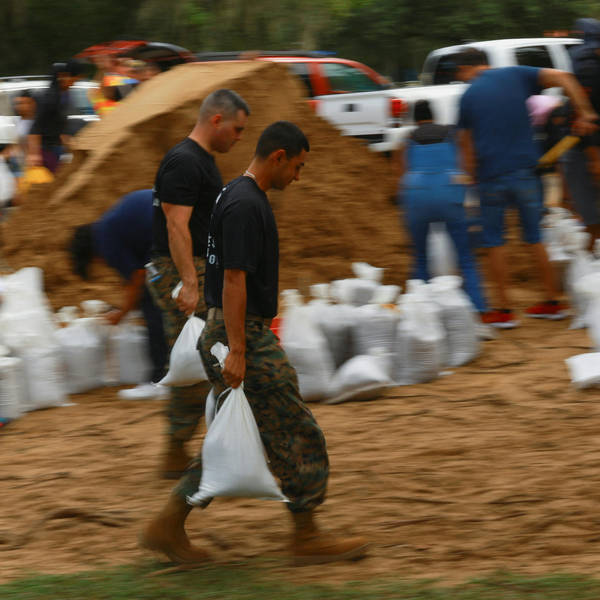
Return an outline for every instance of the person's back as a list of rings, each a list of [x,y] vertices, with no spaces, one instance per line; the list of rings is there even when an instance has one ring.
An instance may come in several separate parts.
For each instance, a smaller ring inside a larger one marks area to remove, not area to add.
[[[539,69],[531,67],[506,67],[495,69],[488,69],[480,73],[461,98],[459,128],[471,129],[477,157],[477,175],[479,180],[487,180],[525,168],[534,168],[539,157],[539,151],[534,142],[534,134],[526,103],[527,98],[540,92]]]
[[[110,266],[114,268],[125,278],[129,278],[134,270],[142,268],[149,259],[152,242],[153,206],[153,193],[151,189],[146,189],[133,192],[124,196],[116,205],[92,225],[96,253],[102,257]]]

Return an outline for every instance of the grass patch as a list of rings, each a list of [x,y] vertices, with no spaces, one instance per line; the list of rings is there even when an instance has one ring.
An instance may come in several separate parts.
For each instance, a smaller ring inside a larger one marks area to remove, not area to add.
[[[153,563],[137,567],[128,567],[66,575],[32,575],[18,581],[0,586],[0,599],[5,600],[250,600],[522,600],[597,600],[600,596],[600,580],[571,575],[555,575],[535,578],[500,573],[452,587],[441,587],[432,582],[410,582],[394,580],[349,583],[343,586],[301,585],[273,580],[268,571],[263,568],[249,566],[211,567],[199,570],[151,576],[157,567]]]

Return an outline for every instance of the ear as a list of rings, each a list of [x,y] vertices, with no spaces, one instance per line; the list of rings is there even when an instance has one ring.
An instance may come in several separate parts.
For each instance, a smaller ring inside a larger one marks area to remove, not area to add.
[[[286,158],[286,153],[284,149],[278,149],[271,153],[270,157],[272,158],[274,162],[280,163],[282,159]]]
[[[217,113],[210,117],[210,121],[214,126],[218,126],[222,123],[223,119],[223,116],[219,113]]]

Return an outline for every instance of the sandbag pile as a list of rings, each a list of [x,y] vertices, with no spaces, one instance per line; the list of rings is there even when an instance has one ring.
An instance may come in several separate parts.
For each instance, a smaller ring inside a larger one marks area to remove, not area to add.
[[[464,365],[478,355],[479,345],[476,329],[477,313],[461,287],[461,277],[445,276],[432,279],[430,283],[410,281],[405,294],[401,295],[399,286],[381,286],[382,270],[355,262],[353,269],[357,277],[311,286],[312,300],[306,303],[295,289],[282,292],[281,343],[298,374],[300,392],[305,400],[332,403],[353,399],[372,399],[389,386],[423,383],[436,379],[444,367]]]
[[[30,267],[0,278],[0,418],[14,420],[27,411],[69,404],[67,396],[107,385],[142,383],[149,380],[151,366],[147,351],[148,344],[146,328],[135,324],[130,319],[117,326],[110,326],[99,316],[106,308],[103,302],[91,300],[83,303],[83,317],[78,318],[78,307],[65,307],[55,314],[51,310],[43,290],[43,274],[40,268]]]

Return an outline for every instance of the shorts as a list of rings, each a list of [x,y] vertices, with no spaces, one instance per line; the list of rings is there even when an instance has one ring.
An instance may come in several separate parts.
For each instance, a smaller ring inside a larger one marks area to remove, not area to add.
[[[540,178],[530,169],[522,169],[479,183],[478,188],[479,193],[482,225],[482,247],[496,247],[504,244],[504,213],[506,208],[512,205],[518,209],[522,230],[522,240],[532,245],[541,241],[540,221],[543,215],[543,192]]]

